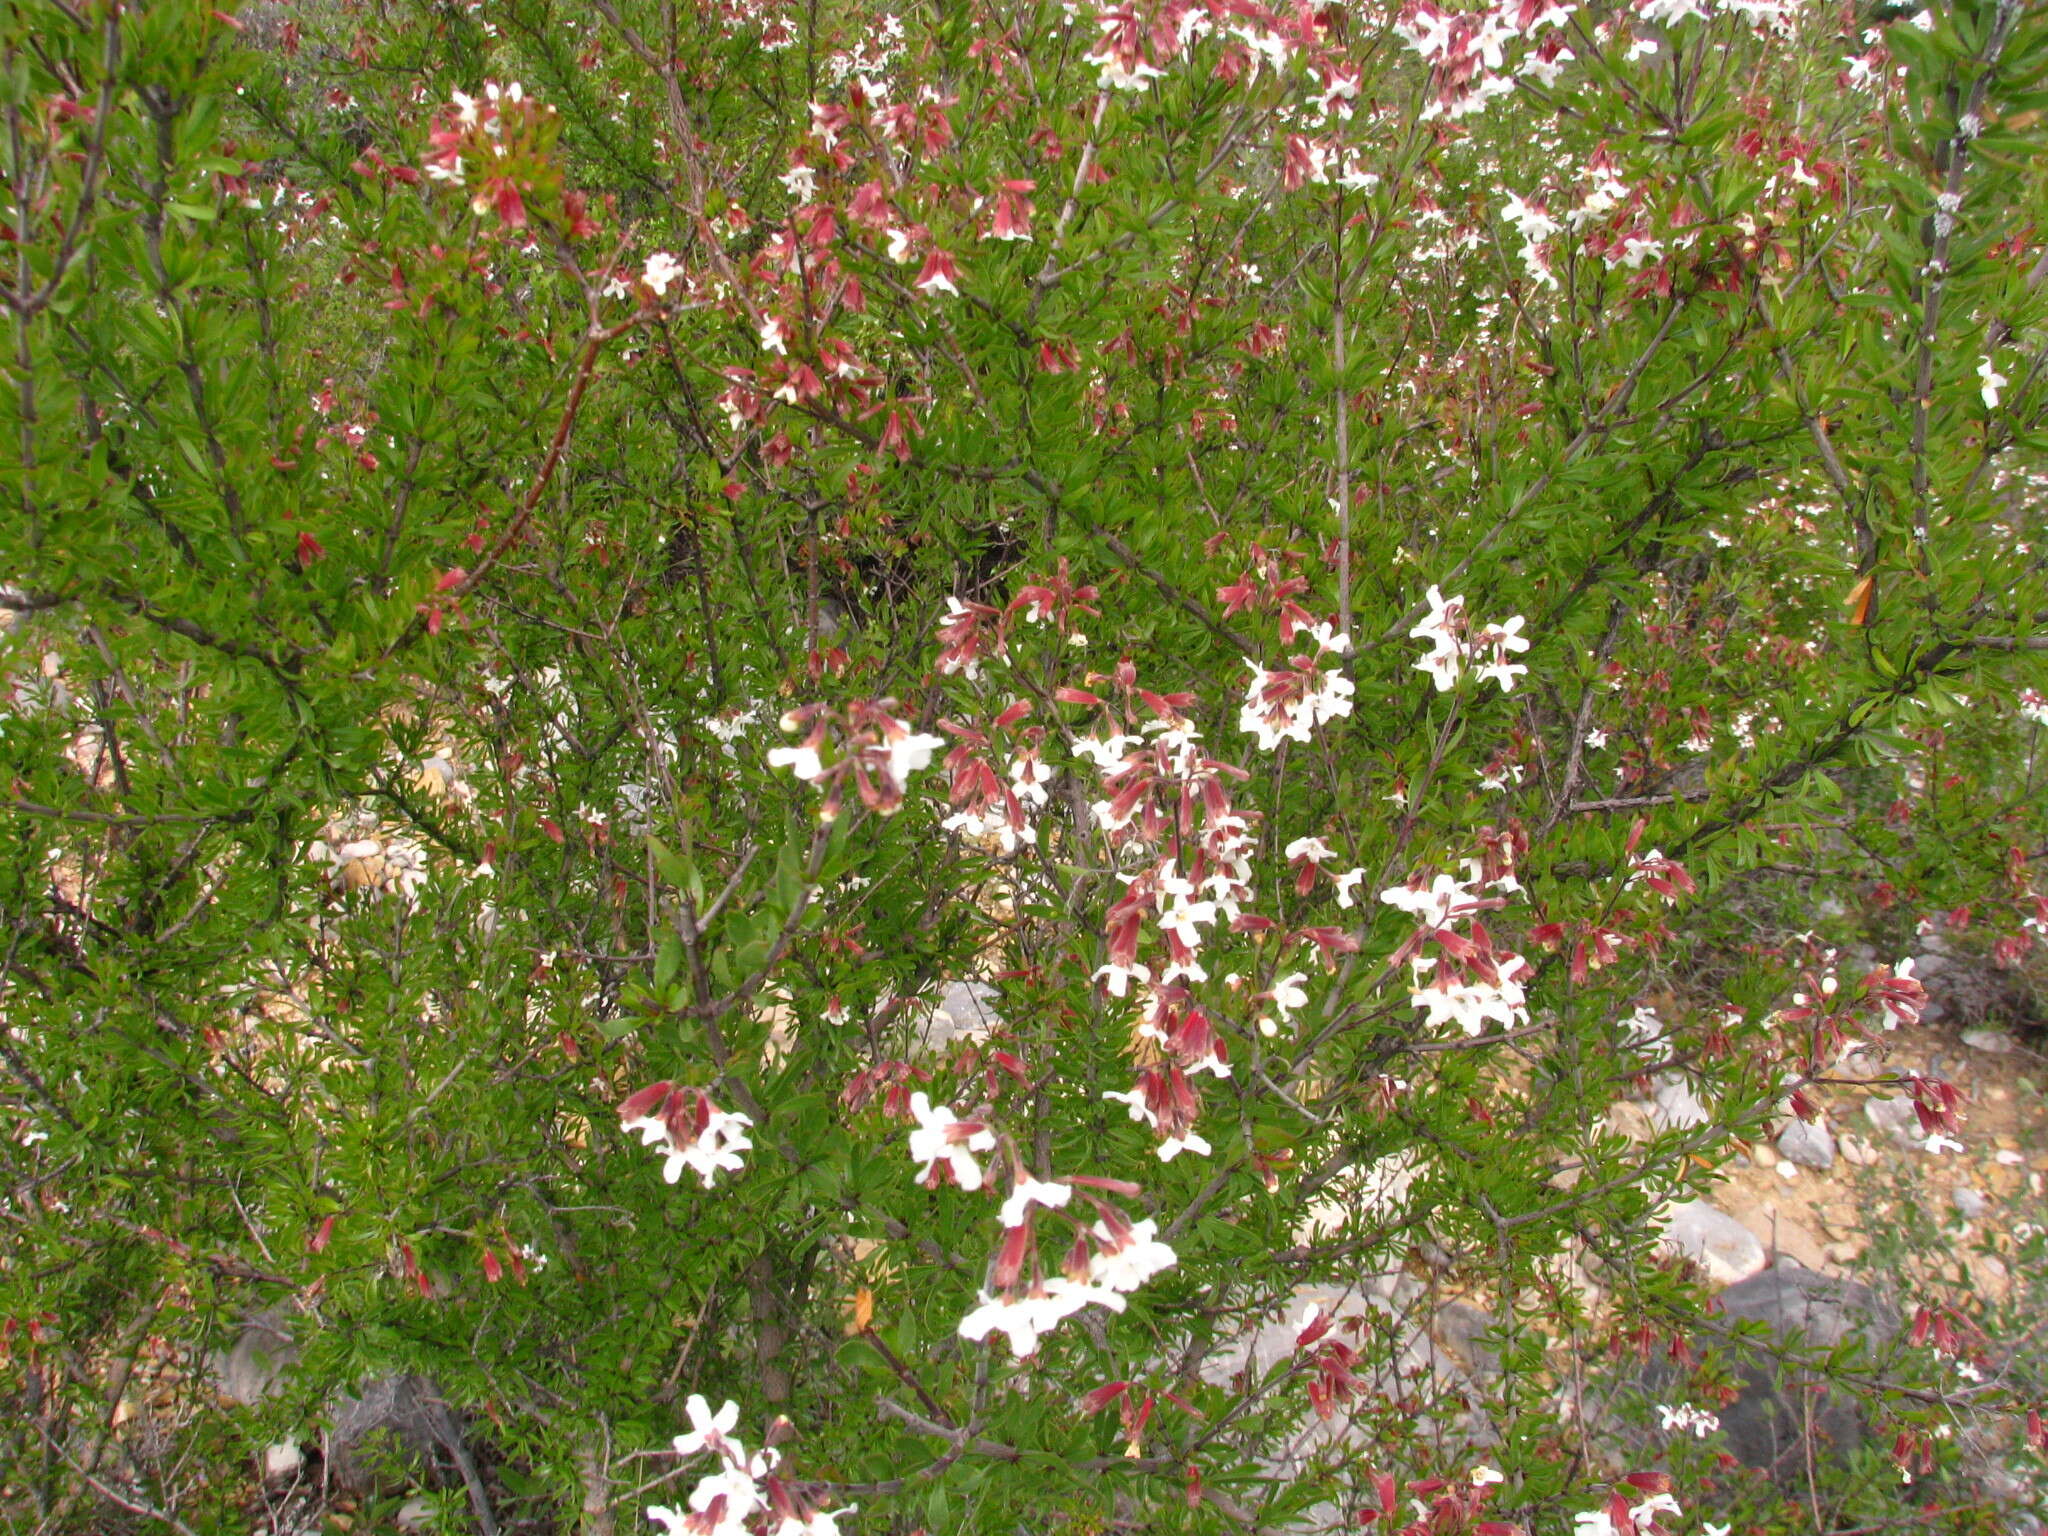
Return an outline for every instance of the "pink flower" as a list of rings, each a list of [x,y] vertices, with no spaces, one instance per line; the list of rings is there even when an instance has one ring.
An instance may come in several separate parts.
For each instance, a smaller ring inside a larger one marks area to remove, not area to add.
[[[959,291],[956,282],[958,271],[952,257],[944,251],[934,250],[928,254],[913,285],[922,292],[929,293],[936,290],[958,297]]]

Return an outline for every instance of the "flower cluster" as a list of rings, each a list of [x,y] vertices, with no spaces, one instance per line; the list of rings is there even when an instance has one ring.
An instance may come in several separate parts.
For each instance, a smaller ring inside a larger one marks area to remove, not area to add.
[[[1506,66],[1507,47],[1519,41],[1534,43],[1545,26],[1562,29],[1577,7],[1562,0],[1502,0],[1498,5],[1472,12],[1448,11],[1428,0],[1408,6],[1397,23],[1397,32],[1432,69],[1432,94],[1421,115],[1424,119],[1464,117],[1482,111],[1489,102],[1514,90],[1514,81]],[[1517,72],[1551,84],[1560,68],[1573,57],[1556,35],[1533,48]]]
[[[1410,1005],[1427,1011],[1426,1027],[1432,1029],[1453,1021],[1469,1036],[1478,1036],[1489,1021],[1506,1030],[1528,1022],[1523,983],[1534,971],[1522,955],[1498,947],[1475,913],[1504,906],[1504,897],[1476,894],[1482,884],[1503,890],[1518,889],[1511,868],[1490,875],[1482,860],[1470,860],[1464,881],[1440,873],[1426,885],[1416,882],[1381,891],[1380,901],[1409,913],[1418,923],[1414,934],[1397,952],[1394,960],[1409,958],[1415,976]],[[1460,933],[1451,925],[1470,918],[1468,931]],[[1433,957],[1418,952],[1426,945],[1437,949]]]
[[[957,740],[944,761],[950,776],[950,799],[955,811],[941,823],[944,829],[978,840],[994,837],[1004,855],[1014,854],[1020,845],[1035,845],[1038,837],[1033,815],[1047,806],[1053,769],[1042,758],[1043,731],[1036,727],[1026,728],[1024,744],[1009,757],[1007,774],[997,773],[991,734],[951,721],[940,721],[940,727]],[[1030,701],[1017,701],[996,717],[991,730],[998,733],[1016,724],[1032,711]]]
[[[763,1513],[775,1519],[770,1536],[840,1536],[839,1518],[853,1510],[825,1511],[803,1497],[777,1474],[782,1459],[773,1442],[789,1432],[788,1420],[780,1419],[770,1428],[769,1444],[751,1455],[732,1433],[738,1421],[738,1403],[728,1400],[715,1415],[702,1395],[692,1394],[685,1403],[692,1430],[673,1439],[675,1454],[686,1457],[712,1451],[719,1459],[719,1469],[700,1478],[684,1509],[654,1506],[646,1510],[649,1520],[664,1527],[666,1536],[749,1536],[750,1522]]]
[[[1410,631],[1410,637],[1429,641],[1433,650],[1414,665],[1431,676],[1439,693],[1454,688],[1465,666],[1474,666],[1481,677],[1494,679],[1505,693],[1513,690],[1515,678],[1528,670],[1524,664],[1511,661],[1509,656],[1529,650],[1529,641],[1520,634],[1525,619],[1518,615],[1499,625],[1480,627],[1472,625],[1461,595],[1445,598],[1435,584],[1427,589],[1428,614]]]
[[[529,98],[518,81],[505,86],[487,82],[477,98],[457,90],[431,130],[423,168],[429,181],[469,192],[472,213],[494,213],[505,231],[524,231],[536,216],[573,239],[597,233],[583,193],[563,191],[563,175],[552,154],[562,126],[553,108]]]
[[[1038,1180],[1013,1162],[1010,1193],[999,1212],[1005,1233],[991,1269],[990,1286],[958,1326],[960,1336],[979,1343],[998,1331],[1006,1337],[1013,1355],[1021,1360],[1035,1353],[1042,1337],[1092,1303],[1118,1313],[1126,1309],[1126,1296],[1177,1261],[1172,1248],[1158,1239],[1156,1223],[1149,1219],[1133,1223],[1097,1191],[1135,1196],[1139,1188],[1123,1181],[1080,1176],[1064,1181]],[[1056,1212],[1076,1230],[1057,1273],[1047,1276],[1039,1259],[1032,1216],[1036,1208]],[[1068,1213],[1077,1188],[1096,1214],[1092,1222]]]
[[[1088,636],[1076,625],[1079,615],[1098,616],[1096,586],[1074,583],[1066,557],[1060,557],[1054,576],[1026,582],[1005,609],[948,596],[947,609],[936,630],[940,645],[938,667],[941,674],[978,678],[983,660],[1006,658],[1011,627],[1018,618],[1033,625],[1051,625],[1071,646],[1086,646]]]
[[[1347,636],[1335,632],[1332,626],[1324,623],[1308,630],[1318,647],[1317,655],[1299,654],[1288,659],[1286,670],[1269,670],[1247,657],[1252,676],[1239,717],[1239,730],[1255,735],[1260,749],[1273,750],[1285,739],[1308,743],[1316,727],[1351,713],[1354,685],[1337,670],[1324,668],[1323,657],[1345,653],[1350,643]]]
[[[892,815],[902,808],[910,775],[929,766],[935,751],[945,743],[939,736],[916,732],[894,715],[894,699],[855,701],[837,712],[822,704],[806,705],[783,715],[781,725],[787,732],[805,731],[798,745],[771,749],[766,758],[770,767],[789,767],[798,779],[823,789],[825,797],[818,814],[824,822],[836,819],[844,805],[849,783],[865,806],[884,816]]]
[[[745,1164],[740,1154],[752,1148],[746,1131],[753,1121],[745,1114],[720,1110],[702,1089],[660,1081],[633,1094],[619,1107],[623,1132],[641,1134],[643,1145],[660,1147],[665,1151],[664,1181],[675,1184],[686,1167],[699,1174],[705,1188],[712,1187],[717,1172],[739,1173]]]

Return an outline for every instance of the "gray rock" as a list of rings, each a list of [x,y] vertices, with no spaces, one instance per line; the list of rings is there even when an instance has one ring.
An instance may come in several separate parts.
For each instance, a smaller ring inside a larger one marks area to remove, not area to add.
[[[1707,1108],[1683,1077],[1667,1075],[1658,1080],[1650,1113],[1653,1123],[1660,1129],[1685,1129],[1705,1123],[1709,1117]]]
[[[1967,1220],[1981,1219],[1990,1209],[1990,1200],[1984,1192],[1968,1184],[1959,1184],[1953,1188],[1952,1197],[1956,1209]]]
[[[1719,1297],[1720,1316],[1711,1327],[1729,1339],[1743,1384],[1741,1397],[1718,1413],[1728,1450],[1746,1465],[1767,1471],[1784,1486],[1804,1486],[1809,1448],[1819,1458],[1843,1462],[1865,1438],[1868,1422],[1856,1401],[1801,1365],[1799,1357],[1816,1355],[1855,1337],[1869,1350],[1879,1350],[1897,1331],[1897,1318],[1868,1288],[1783,1262],[1725,1290]],[[1760,1342],[1734,1339],[1730,1325],[1743,1322],[1762,1323],[1769,1336]]]
[[[1963,1032],[1961,1036],[1962,1042],[1972,1049],[1989,1054],[2000,1055],[2009,1054],[2017,1049],[2017,1043],[2011,1035],[2001,1030],[1991,1029],[1976,1029]]]
[[[330,1406],[324,1449],[329,1473],[345,1491],[361,1496],[394,1493],[408,1487],[439,1484],[439,1452],[462,1453],[460,1429],[432,1379],[415,1375],[376,1377],[362,1384],[355,1394],[338,1396]]]
[[[959,1039],[979,1039],[1004,1022],[995,1009],[996,989],[988,983],[976,980],[956,981],[946,984],[919,1034],[919,1044],[924,1050],[935,1051]]]
[[[241,1405],[253,1406],[278,1391],[285,1372],[299,1358],[300,1348],[290,1329],[296,1310],[292,1304],[282,1301],[246,1317],[233,1346],[224,1354],[214,1357],[214,1372],[220,1392]]]
[[[1874,1129],[1901,1145],[1910,1147],[1916,1144],[1919,1136],[1919,1121],[1910,1095],[1898,1095],[1890,1097],[1869,1099],[1864,1106],[1864,1114]]]
[[[1740,1222],[1705,1201],[1673,1203],[1664,1213],[1661,1243],[1668,1249],[1698,1264],[1713,1284],[1730,1287],[1764,1269],[1768,1260],[1761,1242]]]
[[[1831,1168],[1835,1160],[1836,1150],[1834,1138],[1824,1122],[1809,1122],[1794,1117],[1776,1139],[1777,1151],[1789,1161],[1804,1168],[1823,1170]]]
[[[1485,1335],[1497,1328],[1497,1321],[1489,1312],[1460,1301],[1451,1301],[1439,1310],[1433,1322],[1433,1336],[1475,1379],[1483,1382],[1500,1374],[1500,1362],[1497,1351],[1485,1341]]]

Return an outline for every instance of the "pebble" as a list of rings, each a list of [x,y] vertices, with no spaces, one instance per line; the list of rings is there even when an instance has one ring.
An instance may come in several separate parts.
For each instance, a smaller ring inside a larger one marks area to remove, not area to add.
[[[1961,1039],[1966,1046],[1985,1053],[2001,1055],[2011,1053],[2016,1047],[2016,1043],[2010,1035],[2000,1030],[1978,1029],[1963,1032]]]
[[[1880,1154],[1868,1141],[1857,1135],[1845,1132],[1839,1139],[1838,1145],[1842,1159],[1855,1166],[1872,1166],[1878,1162]]]
[[[1776,1152],[1768,1145],[1760,1143],[1751,1148],[1749,1155],[1757,1167],[1772,1168],[1779,1161]]]
[[[1982,1191],[1968,1185],[1956,1185],[1953,1192],[1953,1200],[1956,1208],[1966,1219],[1975,1220],[1985,1215],[1990,1206],[1989,1197]]]

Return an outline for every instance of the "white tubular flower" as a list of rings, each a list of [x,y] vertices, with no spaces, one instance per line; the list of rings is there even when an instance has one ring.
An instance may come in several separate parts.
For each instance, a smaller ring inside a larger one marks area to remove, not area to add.
[[[962,1318],[957,1330],[960,1336],[974,1342],[984,1342],[991,1332],[1002,1332],[1008,1341],[1012,1355],[1021,1360],[1036,1353],[1044,1321],[1042,1311],[1027,1300],[984,1297],[981,1304]]]
[[[686,1410],[692,1426],[688,1434],[675,1436],[673,1443],[675,1454],[689,1456],[707,1449],[725,1452],[729,1449],[734,1456],[743,1457],[743,1452],[738,1442],[728,1438],[738,1421],[739,1405],[729,1399],[714,1416],[707,1401],[701,1394],[691,1394],[686,1402]]]
[[[667,291],[681,276],[682,268],[672,255],[664,251],[656,251],[647,258],[641,279],[657,298],[664,298]]]
[[[1157,1222],[1148,1218],[1133,1225],[1119,1238],[1101,1221],[1096,1222],[1091,1230],[1102,1245],[1091,1258],[1089,1276],[1091,1281],[1116,1292],[1134,1291],[1155,1275],[1175,1265],[1177,1258],[1170,1246],[1156,1239]]]
[[[2010,381],[1997,371],[1991,358],[1985,357],[1978,363],[1977,374],[1982,382],[1980,392],[1985,407],[1989,410],[1997,410],[2001,397],[2000,392]]]
[[[1127,1091],[1104,1091],[1102,1097],[1106,1100],[1124,1103],[1127,1107],[1130,1119],[1135,1122],[1141,1122],[1155,1129],[1159,1120],[1146,1101],[1146,1095],[1141,1087]]]
[[[1032,1207],[1058,1208],[1066,1206],[1071,1198],[1072,1188],[1067,1184],[1040,1180],[1027,1176],[1015,1185],[1001,1207],[1000,1220],[1004,1227],[1013,1228],[1024,1224]]]
[[[934,1178],[937,1165],[943,1162],[958,1186],[971,1193],[981,1188],[984,1175],[972,1152],[993,1150],[996,1144],[994,1134],[980,1122],[960,1121],[948,1106],[932,1106],[925,1092],[913,1093],[910,1107],[918,1125],[909,1135],[909,1156],[919,1164],[918,1177],[928,1180]]]

